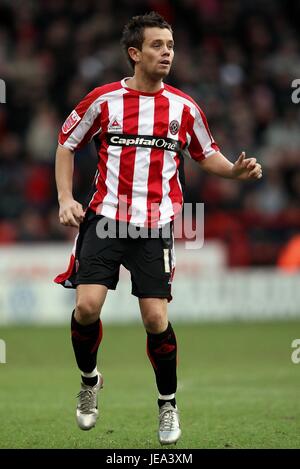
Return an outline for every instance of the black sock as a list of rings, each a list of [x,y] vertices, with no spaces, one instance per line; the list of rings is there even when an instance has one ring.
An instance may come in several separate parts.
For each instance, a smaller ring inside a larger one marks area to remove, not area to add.
[[[74,310],[72,314],[71,325],[71,334],[73,347],[78,367],[81,371],[88,373],[92,372],[96,368],[97,354],[98,348],[102,339],[102,324],[100,319],[91,324],[87,325],[82,325],[77,322],[74,316]]]
[[[147,353],[153,367],[155,373],[157,386],[158,390],[161,395],[169,395],[175,393],[177,388],[177,377],[176,373],[177,361],[177,347],[176,338],[170,322],[169,321],[166,331],[159,334],[154,334],[147,332]]]
[[[87,377],[81,376],[82,380],[83,383],[89,386],[95,386],[98,382],[98,376],[92,377]]]
[[[176,407],[176,400],[174,397],[173,399],[169,399],[165,400],[161,399],[158,399],[158,406],[161,407],[167,402],[172,403],[170,404],[174,407]]]

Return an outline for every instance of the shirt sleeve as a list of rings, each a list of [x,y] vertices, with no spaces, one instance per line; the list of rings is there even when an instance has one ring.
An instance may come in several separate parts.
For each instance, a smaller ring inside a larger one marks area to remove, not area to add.
[[[189,127],[188,125],[189,141],[190,139],[187,149],[190,157],[196,161],[200,161],[210,156],[219,150],[219,148],[212,136],[204,112],[197,106],[195,106],[194,111],[194,116],[190,113]]]
[[[58,143],[64,147],[72,151],[80,149],[92,139],[94,135],[101,130],[101,112],[100,97],[98,89],[96,88],[83,98],[66,119],[61,128],[58,139]]]

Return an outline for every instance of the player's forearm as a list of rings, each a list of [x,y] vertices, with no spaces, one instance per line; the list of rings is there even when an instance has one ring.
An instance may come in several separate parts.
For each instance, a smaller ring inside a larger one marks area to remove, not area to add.
[[[235,177],[232,170],[234,165],[220,152],[216,152],[214,155],[210,156],[204,160],[200,161],[200,166],[206,171],[212,174],[226,178],[233,178]]]
[[[58,146],[56,154],[55,174],[58,197],[58,201],[60,202],[64,199],[71,197],[72,198],[73,181],[74,159],[74,153],[66,148]]]

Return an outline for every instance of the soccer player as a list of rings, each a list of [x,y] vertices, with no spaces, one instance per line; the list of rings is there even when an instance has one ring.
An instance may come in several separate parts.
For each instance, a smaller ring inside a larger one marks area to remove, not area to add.
[[[131,273],[132,292],[139,300],[140,311],[147,336],[147,352],[155,374],[158,391],[159,423],[158,437],[161,444],[176,443],[181,434],[178,411],[175,396],[177,385],[176,367],[177,347],[175,334],[167,315],[167,305],[171,298],[171,284],[174,272],[172,223],[182,208],[181,168],[183,157],[191,157],[206,171],[226,178],[241,179],[261,178],[262,170],[254,158],[246,158],[244,151],[233,164],[221,153],[210,132],[204,113],[191,97],[164,83],[174,59],[174,42],[171,26],[156,12],[131,18],[124,29],[121,43],[133,69],[133,76],[94,89],[79,103],[66,120],[60,132],[56,158],[56,177],[59,205],[59,218],[62,225],[80,227],[67,273],[58,276],[55,281],[66,287],[76,287],[76,306],[71,319],[72,344],[82,381],[76,413],[79,427],[86,431],[94,426],[98,416],[97,395],[104,381],[96,366],[97,351],[102,338],[100,314],[108,289],[114,290],[118,282],[120,264],[124,265]],[[98,166],[86,210],[73,198],[72,189],[74,152],[93,139],[95,143],[98,155]],[[147,236],[120,236],[122,226],[145,227]],[[108,223],[107,236],[102,236],[103,228],[103,222]],[[169,233],[163,230],[168,225]],[[111,221],[117,225],[112,229]]]

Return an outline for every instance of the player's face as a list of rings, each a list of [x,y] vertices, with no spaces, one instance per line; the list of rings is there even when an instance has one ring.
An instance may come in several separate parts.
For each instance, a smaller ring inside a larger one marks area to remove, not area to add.
[[[168,29],[164,29],[153,27],[153,28],[144,28],[144,40],[142,45],[142,49],[139,54],[139,60],[138,65],[143,73],[148,75],[155,79],[161,79],[168,75],[171,67],[174,56],[174,43],[172,34]]]

